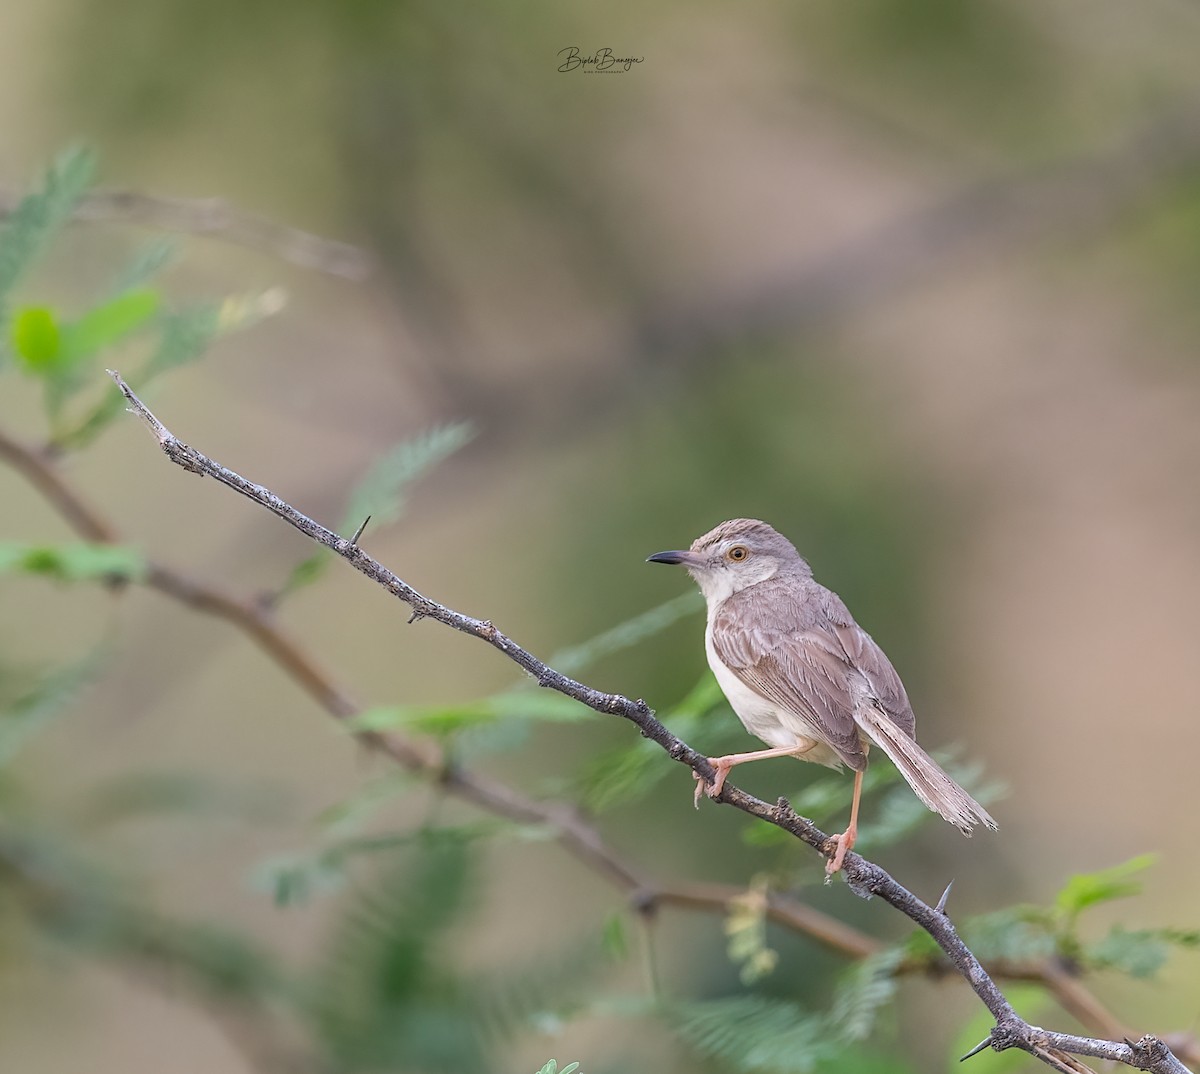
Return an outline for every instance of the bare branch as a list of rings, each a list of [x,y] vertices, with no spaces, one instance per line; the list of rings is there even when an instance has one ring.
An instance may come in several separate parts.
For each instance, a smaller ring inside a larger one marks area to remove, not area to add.
[[[422,595],[352,542],[323,527],[262,486],[249,481],[179,440],[151,413],[116,372],[109,373],[130,404],[130,410],[148,424],[168,458],[185,469],[215,479],[270,510],[310,538],[327,547],[410,606],[415,615],[434,620],[487,642],[535,678],[539,685],[556,690],[601,713],[617,715],[632,722],[644,736],[659,744],[671,757],[711,781],[712,773],[708,760],[668,730],[644,701],[596,690],[554,670],[497,629],[491,622],[464,615]],[[931,936],[997,1020],[990,1034],[990,1046],[997,1051],[1017,1047],[1059,1071],[1087,1070],[1068,1056],[1091,1056],[1159,1074],[1190,1074],[1162,1040],[1148,1035],[1137,1041],[1110,1041],[1048,1031],[1022,1020],[942,911],[923,902],[880,867],[851,852],[846,858],[842,873],[853,890],[865,896],[876,895],[914,921]],[[772,806],[726,783],[717,800],[783,829],[826,856],[836,853],[836,842],[793,810],[784,798]],[[627,884],[636,878],[598,842],[590,845],[584,833],[575,828],[584,845],[576,850],[594,856],[594,863],[619,883]],[[513,792],[493,787],[490,792],[513,808]],[[558,818],[559,830],[572,826],[569,818]],[[471,796],[479,794],[473,776]]]
[[[0,456],[25,477],[66,520],[79,535],[88,540],[99,543],[116,543],[119,537],[113,528],[68,487],[47,452],[20,444],[0,430]]]
[[[220,238],[232,243],[273,255],[297,266],[356,281],[366,278],[371,270],[370,257],[359,248],[278,223],[238,208],[219,198],[191,199],[161,196],[126,190],[96,189],[83,196],[74,213],[75,219],[82,221],[117,221],[149,226],[157,229]],[[14,192],[0,190],[0,219],[10,215],[20,200]]]

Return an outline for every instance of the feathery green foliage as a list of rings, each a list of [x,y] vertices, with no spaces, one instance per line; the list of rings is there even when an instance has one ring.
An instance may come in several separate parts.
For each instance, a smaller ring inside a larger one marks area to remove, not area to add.
[[[301,905],[316,895],[341,888],[348,881],[350,865],[359,860],[376,861],[394,854],[398,850],[434,840],[445,842],[455,841],[466,843],[504,836],[540,841],[546,837],[545,829],[532,825],[524,825],[501,818],[485,817],[468,823],[407,831],[355,836],[330,842],[298,853],[273,857],[259,864],[252,877],[254,886],[272,893],[276,906]]]
[[[49,245],[85,193],[95,168],[94,154],[78,148],[62,154],[48,172],[41,186],[25,196],[0,231],[0,356],[12,349],[23,371],[42,383],[46,416],[55,448],[76,450],[89,444],[124,408],[124,400],[102,379],[100,358],[113,356],[109,364],[126,367],[126,380],[139,391],[166,372],[200,358],[219,336],[248,327],[282,307],[282,293],[275,289],[262,294],[195,303],[174,309],[163,294],[147,285],[170,262],[176,244],[160,240],[146,246],[126,269],[118,273],[104,296],[76,315],[70,316],[39,299],[14,309],[9,317],[10,292]],[[88,389],[94,398],[88,406],[75,403]],[[146,357],[140,362],[127,361],[130,355]]]
[[[473,870],[470,845],[465,840],[441,839],[435,831],[349,898],[310,992],[314,1025],[329,1064],[345,1073],[411,1069],[450,1074],[485,1067],[484,1046],[472,1019],[462,1017],[471,990],[441,953],[448,930],[466,911]]]
[[[548,1032],[565,1027],[576,1015],[593,1011],[588,996],[595,991],[597,976],[624,956],[613,952],[603,932],[589,931],[582,936],[569,936],[511,962],[501,970],[478,974],[472,984],[480,1024],[492,1041],[506,1041],[532,1028]]]
[[[30,192],[21,200],[0,231],[0,327],[4,322],[8,294],[50,244],[70,216],[90,184],[95,168],[95,156],[89,150],[77,147],[65,151],[58,156],[46,173],[39,188]]]
[[[343,535],[350,535],[369,518],[374,529],[389,524],[401,516],[409,486],[436,465],[465,446],[475,436],[471,426],[463,421],[434,427],[411,439],[399,443],[383,454],[369,469],[352,492],[339,528]],[[324,548],[297,564],[282,588],[281,595],[286,595],[315,582],[322,576],[331,561],[331,554]]]
[[[640,644],[685,617],[703,610],[704,602],[698,591],[690,590],[595,636],[584,643],[559,650],[547,662],[557,670],[566,675],[575,675],[605,657]]]
[[[164,271],[179,256],[179,245],[175,240],[166,238],[155,238],[144,245],[135,255],[126,267],[120,270],[114,280],[110,294],[115,297],[140,288]]]
[[[140,391],[162,374],[201,358],[222,330],[221,307],[218,303],[205,302],[191,307],[161,313],[154,322],[159,337],[147,360],[124,378],[135,390]],[[124,399],[106,384],[104,392],[90,410],[72,426],[60,429],[56,435],[56,443],[62,447],[77,450],[88,445],[124,410]],[[228,331],[242,326],[239,322],[231,321]]]
[[[0,543],[0,573],[19,573],[42,576],[65,582],[96,581],[138,581],[144,576],[145,564],[139,552],[131,547],[83,542],[55,545],[33,545],[21,542],[5,541]]]
[[[744,984],[749,985],[770,974],[777,965],[778,953],[767,945],[766,928],[767,890],[768,878],[764,875],[754,879],[745,893],[732,901],[723,927],[728,939],[727,949],[730,960],[741,967],[739,975]]]
[[[408,487],[433,467],[465,446],[475,436],[471,426],[463,422],[454,422],[434,427],[389,449],[372,465],[353,491],[343,519],[343,527],[349,529],[371,515],[373,525],[387,525],[399,518],[402,512]]]
[[[824,1061],[834,1058],[839,1052],[839,1042],[830,1034],[827,1020],[789,1001],[754,995],[746,995],[713,1000],[682,1002],[674,1005],[666,1012],[681,1040],[702,1056],[725,1061],[734,1070],[748,1074],[810,1074]]]
[[[1026,960],[1039,961],[1053,954],[1059,946],[1052,915],[1042,908],[1028,905],[1019,905],[972,917],[963,922],[960,930],[965,940],[980,959],[1009,959],[1020,962]]]
[[[27,692],[0,711],[0,769],[8,764],[25,744],[51,723],[65,714],[68,705],[86,685],[98,675],[102,667],[106,650],[98,649],[77,662],[57,668],[47,673]]]
[[[1104,938],[1083,947],[1083,963],[1094,969],[1111,969],[1136,978],[1150,978],[1165,964],[1173,949],[1200,949],[1200,930],[1183,930],[1171,928],[1160,928],[1131,930],[1120,924],[1115,924]]]
[[[450,706],[424,706],[402,705],[380,706],[369,709],[346,723],[347,730],[353,733],[399,729],[442,737],[452,735],[464,729],[510,721],[576,722],[595,718],[595,713],[579,702],[563,694],[547,690],[537,692],[511,691],[463,704]]]
[[[577,781],[585,807],[597,812],[602,812],[618,804],[627,805],[637,803],[678,767],[657,745],[639,737],[628,745],[604,752],[586,764]],[[707,670],[698,682],[680,702],[659,715],[666,727],[685,741],[695,741],[708,713],[727,703],[715,679]],[[725,723],[725,732],[735,733],[736,721],[730,720]]]
[[[1098,904],[1139,894],[1142,887],[1140,879],[1135,879],[1156,861],[1155,854],[1141,854],[1118,865],[1092,873],[1073,875],[1056,897],[1055,904],[1065,927],[1069,930],[1083,911]]]
[[[891,1001],[897,990],[896,971],[906,956],[903,946],[895,946],[865,958],[845,972],[835,994],[830,1017],[841,1038],[853,1041],[863,1040],[871,1033],[880,1010]]]

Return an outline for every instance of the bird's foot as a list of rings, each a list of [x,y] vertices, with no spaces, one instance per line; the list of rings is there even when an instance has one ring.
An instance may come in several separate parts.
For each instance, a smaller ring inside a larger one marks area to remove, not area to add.
[[[698,810],[702,793],[706,793],[709,798],[716,798],[720,794],[729,771],[732,765],[723,764],[724,758],[708,758],[709,763],[713,766],[716,772],[714,781],[710,784],[697,772],[692,772],[696,783],[694,794],[694,806]]]
[[[853,847],[856,840],[856,828],[852,826],[842,833],[834,837],[837,843],[837,848],[833,856],[826,864],[826,876],[831,877],[841,870],[846,855]]]

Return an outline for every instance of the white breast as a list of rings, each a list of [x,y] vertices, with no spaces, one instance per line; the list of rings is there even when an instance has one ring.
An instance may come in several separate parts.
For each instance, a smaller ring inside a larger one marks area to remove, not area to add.
[[[808,721],[791,711],[780,708],[751,689],[718,658],[712,642],[712,621],[710,616],[705,633],[705,649],[708,662],[718,683],[734,711],[748,732],[771,746],[784,748],[803,745],[805,741],[816,743],[803,759],[839,768],[842,764],[834,751],[825,744]]]

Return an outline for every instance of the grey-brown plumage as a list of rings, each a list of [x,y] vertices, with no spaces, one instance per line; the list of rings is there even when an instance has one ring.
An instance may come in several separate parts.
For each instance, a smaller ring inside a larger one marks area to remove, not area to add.
[[[709,664],[745,728],[773,747],[769,750],[710,759],[719,774],[709,794],[718,795],[730,767],[760,757],[791,755],[840,768],[844,764],[857,773],[851,823],[830,866],[834,871],[855,839],[860,784],[871,742],[884,750],[921,800],[967,835],[978,822],[995,829],[995,820],[915,743],[915,717],[901,680],[882,650],[852,617],[841,598],[814,580],[810,568],[787,539],[761,520],[734,519],[698,538],[687,552],[657,553],[651,561],[684,564],[702,589],[708,605],[706,644]]]

